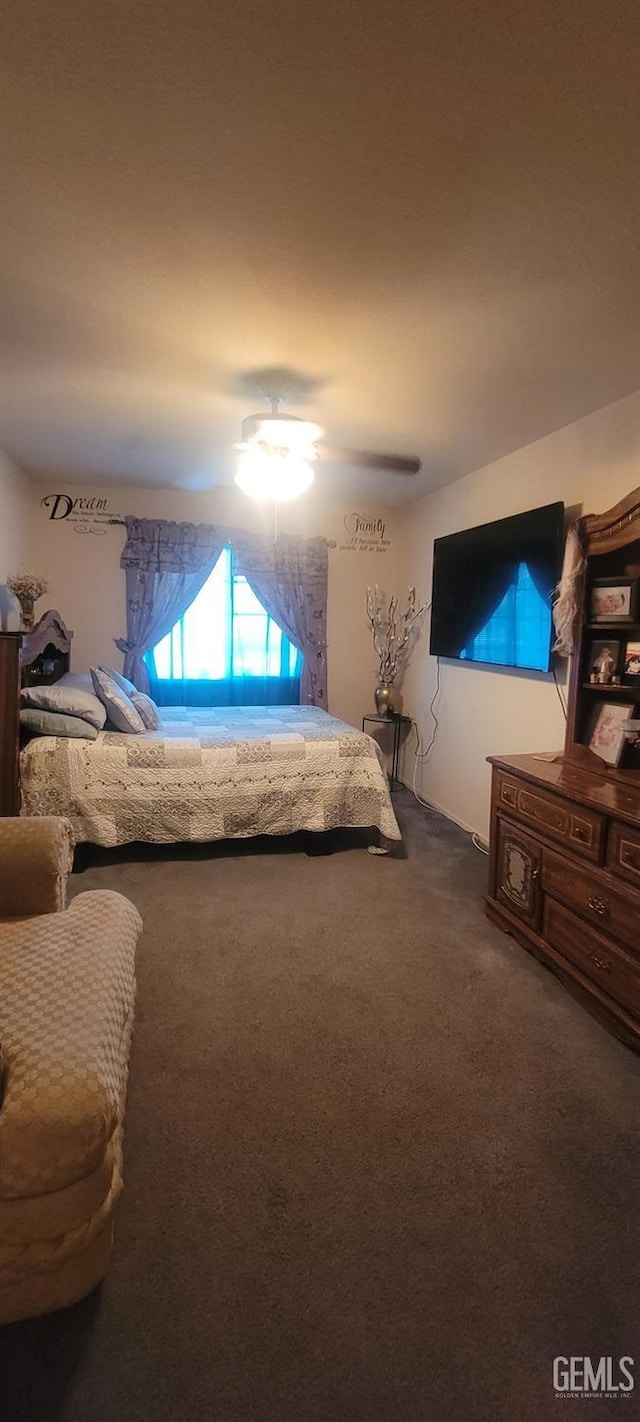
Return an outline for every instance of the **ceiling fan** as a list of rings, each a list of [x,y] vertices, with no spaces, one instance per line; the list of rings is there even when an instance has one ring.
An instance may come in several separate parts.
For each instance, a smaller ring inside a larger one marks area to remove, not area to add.
[[[255,498],[282,501],[297,497],[309,488],[314,478],[314,465],[316,461],[346,464],[404,476],[416,475],[422,465],[416,456],[371,453],[323,443],[324,431],[316,424],[282,412],[280,407],[296,380],[288,371],[275,370],[258,373],[254,379],[271,407],[270,412],[248,415],[242,422],[242,441],[235,446],[240,455],[235,481],[244,492]]]

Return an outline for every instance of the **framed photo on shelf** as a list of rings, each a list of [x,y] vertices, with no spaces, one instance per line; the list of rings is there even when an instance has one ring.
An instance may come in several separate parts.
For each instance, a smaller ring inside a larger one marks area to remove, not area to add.
[[[610,681],[618,672],[622,647],[622,641],[615,639],[603,639],[593,641],[590,649],[587,670],[587,680],[602,678],[603,682]]]
[[[590,750],[615,769],[619,764],[625,744],[624,725],[633,716],[634,708],[633,703],[621,703],[603,701],[594,709],[589,728],[587,745]]]
[[[590,600],[590,621],[615,623],[635,621],[637,604],[637,579],[630,577],[621,576],[595,579],[591,585]]]
[[[640,641],[628,641],[625,646],[623,668],[623,678],[625,683],[636,683],[640,684]]]

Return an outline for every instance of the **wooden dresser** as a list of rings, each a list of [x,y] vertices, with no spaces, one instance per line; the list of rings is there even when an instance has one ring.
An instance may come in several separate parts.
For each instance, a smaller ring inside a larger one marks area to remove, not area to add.
[[[551,760],[530,755],[489,758],[493,768],[488,915],[549,965],[597,1016],[629,1044],[640,1048],[640,737],[636,729],[640,724],[640,492],[638,488],[605,514],[587,516],[577,522],[579,557],[575,562],[574,607],[565,744],[562,754]]]
[[[0,632],[0,816],[14,816],[20,813],[19,764],[19,709],[21,632]]]
[[[490,875],[487,915],[550,966],[596,1015],[629,1044],[640,1049],[640,788],[612,782],[563,760],[551,763],[526,756],[490,757],[493,768]]]
[[[47,611],[30,632],[0,632],[0,816],[14,816],[19,814],[21,805],[19,767],[20,737],[20,687],[53,683],[65,672],[69,670],[72,632],[67,629],[59,613],[53,609]]]

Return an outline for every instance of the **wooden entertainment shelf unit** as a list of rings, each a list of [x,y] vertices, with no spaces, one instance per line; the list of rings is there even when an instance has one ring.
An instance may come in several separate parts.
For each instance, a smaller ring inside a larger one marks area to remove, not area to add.
[[[553,970],[580,1001],[626,1044],[640,1050],[640,742],[624,736],[619,726],[620,716],[640,717],[640,673],[636,675],[631,645],[640,641],[640,489],[605,514],[581,519],[578,525],[585,559],[578,586],[578,613],[570,671],[566,736],[563,755],[552,761],[525,755],[489,758],[493,768],[488,916]],[[592,680],[598,661],[597,643],[605,644],[605,674],[621,680]],[[600,755],[589,748],[597,743]]]

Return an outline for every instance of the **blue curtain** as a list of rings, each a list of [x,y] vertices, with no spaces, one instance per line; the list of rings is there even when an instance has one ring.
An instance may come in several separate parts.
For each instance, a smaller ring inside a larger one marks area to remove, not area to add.
[[[462,659],[469,658],[493,664],[530,668],[545,667],[548,658],[551,627],[551,600],[543,596],[531,575],[530,566],[523,561],[515,571],[514,576],[499,604],[461,654]]]

